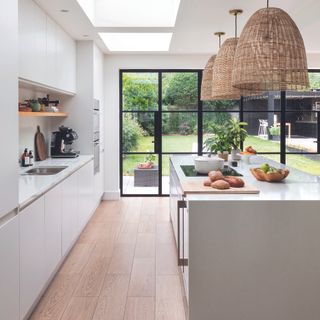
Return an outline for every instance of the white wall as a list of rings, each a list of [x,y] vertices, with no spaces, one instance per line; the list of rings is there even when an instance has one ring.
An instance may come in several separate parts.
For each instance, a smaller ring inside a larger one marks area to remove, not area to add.
[[[320,69],[320,54],[318,53],[309,53],[308,55],[307,53],[308,67],[311,69]]]
[[[200,69],[204,67],[208,59],[208,55],[106,55],[104,68],[105,74],[105,118],[104,122],[105,132],[105,199],[117,199],[119,196],[119,114],[119,69]]]

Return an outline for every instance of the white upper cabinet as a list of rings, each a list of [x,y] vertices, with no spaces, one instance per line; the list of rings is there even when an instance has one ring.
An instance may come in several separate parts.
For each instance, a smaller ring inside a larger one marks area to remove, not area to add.
[[[75,93],[76,89],[76,45],[74,40],[37,5],[31,0],[19,0],[19,41],[20,45],[19,52],[19,77],[37,83],[71,93]]]

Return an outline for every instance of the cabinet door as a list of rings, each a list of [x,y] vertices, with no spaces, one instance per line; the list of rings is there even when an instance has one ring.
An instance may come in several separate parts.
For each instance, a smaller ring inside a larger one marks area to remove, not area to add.
[[[47,15],[46,24],[46,77],[46,81],[48,85],[53,87],[57,87],[57,54],[56,23],[48,16]]]
[[[61,223],[62,205],[62,198],[61,185],[58,185],[47,193],[45,195],[45,236],[46,270],[46,278],[49,278],[57,266],[61,258],[61,229],[62,221]]]
[[[56,87],[63,90],[71,92],[75,92],[76,82],[76,47],[75,42],[62,28],[57,25],[56,28],[56,43],[57,49],[56,54],[57,66],[56,64],[57,72],[57,82]]]
[[[183,246],[184,258],[187,262],[185,265],[183,269],[183,276],[185,292],[188,303],[189,301],[189,212],[188,208],[185,208],[183,214],[184,214],[183,219]]]
[[[40,293],[46,281],[45,272],[45,230],[44,207],[44,197],[42,197],[20,212],[20,318],[23,319]]]
[[[79,179],[78,183],[79,189],[79,229],[81,230],[87,222],[93,210],[94,196],[93,198],[94,190],[94,176],[93,161],[91,161],[80,169],[78,173]]]
[[[17,32],[18,28],[17,5],[17,0],[6,0],[1,2],[2,8],[0,11],[0,26],[2,33],[2,44],[0,52],[0,87],[1,85],[0,96],[1,104],[6,107],[1,108],[1,117],[0,136],[6,139],[5,144],[5,156],[2,156],[0,170],[0,218],[8,213],[12,210],[18,207],[18,156],[17,152],[18,148],[18,115],[17,111],[18,97],[17,75],[18,73],[18,37]]]
[[[61,184],[62,190],[62,256],[64,256],[72,244],[78,234],[78,196],[77,198],[78,192],[78,178],[77,174],[73,174],[68,178]]]
[[[19,76],[26,79],[41,83],[46,83],[46,14],[31,0],[19,0],[19,42],[20,46],[19,51]]]
[[[19,227],[18,216],[17,216],[0,227],[0,254],[1,258],[0,269],[0,319],[19,320]]]

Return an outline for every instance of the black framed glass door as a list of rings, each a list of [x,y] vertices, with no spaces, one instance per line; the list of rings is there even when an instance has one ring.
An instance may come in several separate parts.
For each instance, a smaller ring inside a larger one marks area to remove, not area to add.
[[[201,102],[199,97],[201,77],[201,70],[120,70],[120,183],[122,196],[160,196],[169,194],[169,157],[173,154],[198,154],[198,132],[199,118],[198,113]],[[149,167],[147,162],[152,162],[153,166]]]

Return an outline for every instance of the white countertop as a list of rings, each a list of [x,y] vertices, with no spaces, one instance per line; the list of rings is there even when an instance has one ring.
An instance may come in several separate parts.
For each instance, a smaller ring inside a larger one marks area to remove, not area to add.
[[[288,177],[283,182],[277,183],[260,182],[256,180],[250,172],[250,168],[257,167],[266,162],[276,167],[280,168],[285,166],[260,156],[253,156],[249,165],[240,160],[239,164],[234,169],[243,175],[243,178],[248,185],[255,186],[260,190],[260,194],[245,194],[241,195],[227,194],[212,194],[208,195],[196,194],[191,194],[187,195],[187,200],[196,200],[239,201],[255,201],[259,200],[264,201],[279,201],[283,200],[300,201],[304,200],[313,201],[320,201],[320,178],[289,167],[290,173]],[[186,177],[181,169],[180,165],[190,165],[194,164],[193,159],[194,156],[179,155],[171,156],[171,160],[180,181],[180,182],[185,181],[185,179],[199,180],[203,181],[206,177]]]
[[[65,159],[48,159],[44,161],[38,162],[32,167],[21,168],[20,172],[19,183],[19,207],[22,208],[26,206],[40,196],[69,176],[91,160],[93,159],[93,155],[81,155],[77,158]],[[59,173],[54,175],[43,176],[37,175],[23,175],[24,172],[36,167],[43,167],[45,166],[66,166],[67,168],[63,170]]]

